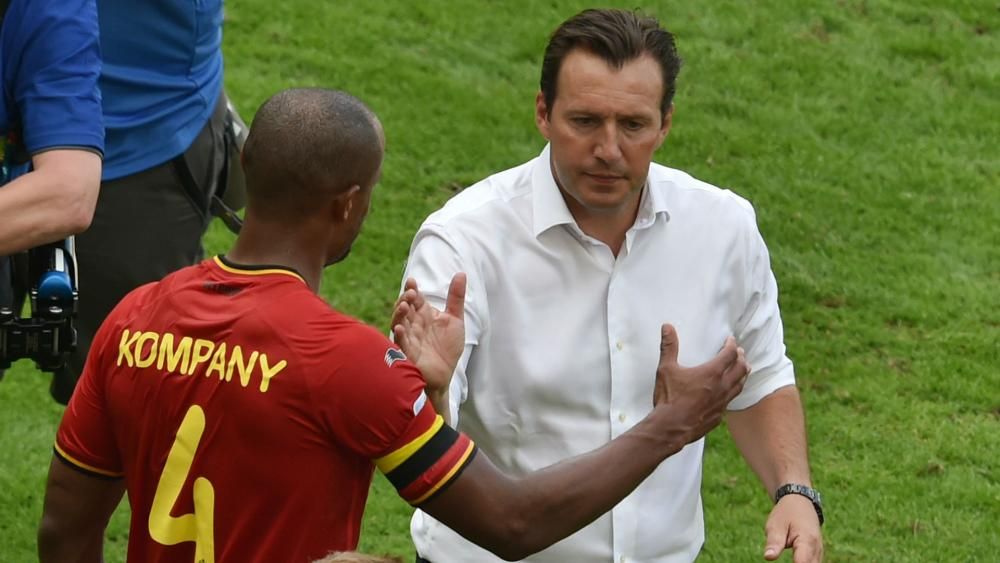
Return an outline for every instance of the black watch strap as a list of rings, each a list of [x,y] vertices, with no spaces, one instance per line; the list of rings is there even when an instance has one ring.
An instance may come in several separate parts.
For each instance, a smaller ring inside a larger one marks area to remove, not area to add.
[[[775,491],[774,500],[776,504],[783,497],[789,494],[795,494],[803,496],[809,499],[813,505],[818,517],[821,527],[824,522],[824,516],[821,497],[820,493],[816,490],[807,486],[799,484],[790,483],[781,486]]]

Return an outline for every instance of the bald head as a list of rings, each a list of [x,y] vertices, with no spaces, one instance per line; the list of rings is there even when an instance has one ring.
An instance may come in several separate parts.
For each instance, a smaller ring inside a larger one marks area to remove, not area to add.
[[[316,201],[340,194],[356,184],[367,190],[374,182],[382,161],[384,146],[381,126],[373,112],[358,99],[344,92],[317,88],[285,90],[271,97],[257,111],[244,147],[242,158],[247,180],[248,210],[258,214],[304,214],[314,209]]]

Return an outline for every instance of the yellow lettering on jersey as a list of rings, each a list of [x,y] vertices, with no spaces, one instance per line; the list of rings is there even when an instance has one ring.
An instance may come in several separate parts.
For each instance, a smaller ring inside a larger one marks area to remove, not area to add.
[[[195,542],[195,562],[215,563],[214,539],[214,488],[209,480],[198,476],[193,483],[194,512],[174,517],[171,513],[180,496],[184,484],[188,477],[206,425],[205,413],[199,405],[192,405],[185,414],[166,459],[165,465],[156,488],[148,520],[148,530],[151,538],[158,543],[169,546],[185,542]]]
[[[268,365],[268,359],[266,353],[260,353],[260,361],[262,372],[262,378],[260,386],[260,393],[266,393],[269,387],[270,380],[286,367],[287,363],[285,360],[280,360],[273,368]]]
[[[134,367],[134,359],[131,350],[137,339],[142,335],[141,331],[137,331],[130,336],[130,331],[126,328],[122,334],[119,346],[119,355],[116,363],[118,366],[122,366],[122,360],[124,359],[129,367]]]
[[[239,345],[235,345],[230,360],[226,375],[226,382],[231,380],[234,367],[236,367],[239,373],[240,381],[243,387],[249,386],[250,377],[259,355],[259,351],[252,351],[246,364],[243,363],[242,351]]]
[[[139,368],[145,368],[149,367],[156,361],[157,353],[157,345],[160,334],[153,332],[143,332],[137,339],[135,345],[134,354],[135,366]],[[147,342],[151,343],[148,351],[148,355],[144,358],[142,357],[144,347]]]
[[[205,374],[206,377],[210,377],[213,371],[217,371],[220,380],[224,379],[226,366],[226,350],[227,346],[225,342],[223,342],[218,344],[213,355]]]
[[[193,374],[200,364],[203,363],[210,358],[215,345],[213,341],[202,339],[195,339],[194,344],[193,355],[190,367],[186,373],[189,375]]]
[[[264,394],[269,390],[272,380],[288,366],[288,361],[281,359],[273,360],[258,350],[245,351],[240,345],[231,345],[224,341],[220,342],[204,339],[194,339],[189,336],[180,337],[172,333],[142,332],[123,329],[119,344],[117,366],[148,368],[155,364],[155,369],[164,372],[191,376],[204,365],[204,377],[217,377],[221,381],[229,382],[233,380],[234,373],[238,374],[241,387],[248,388],[255,373],[260,375],[259,391]]]
[[[165,365],[168,372],[177,372],[178,364],[180,362],[180,373],[186,373],[190,362],[191,352],[193,340],[190,336],[183,336],[175,349],[174,344],[174,335],[171,333],[163,333],[160,338],[160,343],[159,352],[157,358],[157,370],[163,370]]]

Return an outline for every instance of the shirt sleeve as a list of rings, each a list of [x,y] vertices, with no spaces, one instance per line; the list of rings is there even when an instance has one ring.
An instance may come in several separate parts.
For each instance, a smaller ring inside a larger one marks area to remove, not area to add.
[[[438,225],[424,224],[418,232],[412,244],[403,279],[413,278],[417,281],[418,287],[430,304],[440,310],[444,308],[452,277],[459,272],[466,272],[468,281],[465,305],[465,347],[452,378],[449,396],[452,424],[457,426],[459,419],[459,407],[467,399],[468,391],[467,367],[475,348],[488,326],[489,319],[486,292],[481,280],[462,258],[457,246]]]
[[[426,397],[422,375],[397,347],[374,329],[360,326],[349,338],[340,338],[337,347],[342,350],[337,356],[345,359],[332,366],[331,376],[325,380],[328,387],[315,395],[331,399],[317,407],[337,443],[372,461],[395,487],[402,498],[414,506],[419,505],[441,491],[458,476],[476,454],[475,445],[468,437],[445,425]]]
[[[4,50],[11,49],[6,61],[12,64],[12,74],[4,76],[19,114],[25,147],[32,154],[51,148],[80,147],[103,153],[104,135],[101,100],[98,83],[101,67],[96,0],[62,0],[58,2],[49,0],[40,2],[14,2],[5,19],[14,19],[16,24],[8,28],[12,22],[5,22],[5,29],[13,30],[11,42],[5,41]]]
[[[794,370],[791,360],[787,357],[783,337],[783,327],[778,304],[778,289],[775,277],[771,269],[768,250],[758,230],[752,208],[746,232],[747,252],[746,293],[745,308],[737,323],[736,338],[745,351],[751,371],[742,391],[727,407],[731,410],[741,410],[752,406],[781,387],[795,384]]]
[[[123,468],[115,439],[115,435],[106,401],[105,386],[109,374],[104,358],[109,354],[117,353],[117,347],[109,336],[117,324],[115,320],[116,316],[113,311],[96,334],[89,352],[82,375],[65,411],[57,433],[54,447],[55,455],[76,469],[93,476],[115,478],[123,476]]]

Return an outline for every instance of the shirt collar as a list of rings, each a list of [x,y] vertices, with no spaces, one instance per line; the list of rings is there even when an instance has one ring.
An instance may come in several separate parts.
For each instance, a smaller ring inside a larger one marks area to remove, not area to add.
[[[533,234],[536,238],[542,233],[556,226],[566,224],[575,226],[575,221],[552,174],[550,159],[550,145],[546,144],[539,157],[535,159],[532,176]],[[651,165],[640,203],[640,207],[633,228],[644,228],[652,225],[658,215],[662,213],[669,219],[664,183],[669,183],[668,179],[658,177],[655,163]]]
[[[546,144],[540,155],[535,160],[532,177],[533,229],[533,233],[536,238],[542,233],[553,227],[564,224],[575,224],[575,221],[565,202],[552,173],[550,159],[550,145]]]

